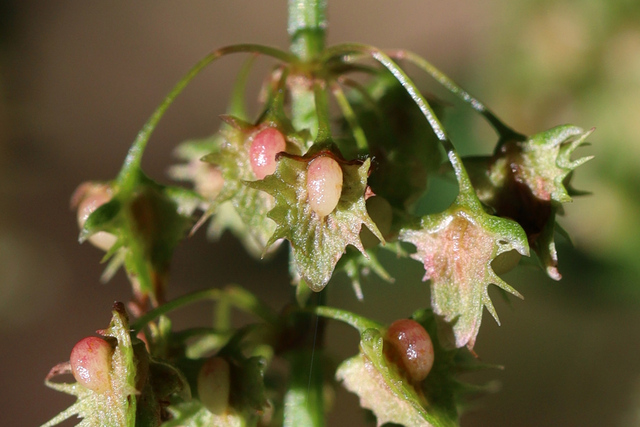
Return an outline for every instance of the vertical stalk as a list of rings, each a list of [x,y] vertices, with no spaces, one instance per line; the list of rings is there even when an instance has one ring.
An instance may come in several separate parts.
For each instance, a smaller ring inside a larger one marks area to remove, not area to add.
[[[290,50],[298,59],[302,66],[299,69],[299,74],[293,74],[288,83],[291,97],[292,123],[297,130],[307,130],[311,133],[312,139],[316,138],[318,127],[313,90],[313,81],[314,77],[311,73],[310,67],[304,67],[314,61],[324,50],[327,23],[326,14],[327,0],[289,0],[288,7],[289,14],[288,25],[288,31],[291,41]]]
[[[312,64],[324,51],[327,22],[326,15],[327,0],[289,0],[288,5],[289,18],[288,23],[288,31],[291,41],[290,50],[298,58],[300,65],[296,73],[292,73],[287,82],[291,99],[291,117],[294,127],[298,130],[308,129],[312,137],[310,142],[319,139],[330,139],[328,124],[324,119],[327,112],[319,111],[318,104],[326,100],[321,92],[326,89],[316,82]],[[288,427],[324,427],[323,366],[324,319],[313,316],[303,315],[297,322],[296,330],[307,329],[306,339],[288,353],[291,372],[287,391],[285,395],[284,425]],[[314,307],[322,304],[327,291],[311,296],[307,304]]]
[[[291,374],[287,391],[285,395],[284,422],[283,427],[325,427],[324,413],[323,382],[324,384],[322,365],[323,359],[321,351],[314,352],[304,349],[290,352],[287,358],[290,364]]]
[[[288,11],[289,15],[288,24],[288,31],[291,41],[291,52],[295,54],[302,62],[309,62],[319,54],[324,48],[327,23],[326,14],[327,0],[289,0],[288,5]]]
[[[289,352],[284,356],[289,363],[290,369],[289,383],[285,394],[284,427],[325,427],[324,376],[324,364],[326,360],[324,354],[324,340],[326,321],[312,311],[301,311],[292,316],[294,334],[301,333],[299,340]],[[311,307],[325,306],[326,301],[326,289],[318,293],[312,293],[307,305]]]
[[[304,148],[303,151],[307,150],[318,135],[318,119],[316,107],[316,103],[313,88],[313,76],[309,75],[294,75],[290,76],[287,83],[291,99],[291,118],[293,126],[297,131],[308,130],[311,136],[311,139]]]

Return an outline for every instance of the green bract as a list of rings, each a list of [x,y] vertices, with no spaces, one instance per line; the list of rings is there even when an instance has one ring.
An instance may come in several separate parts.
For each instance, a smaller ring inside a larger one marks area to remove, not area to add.
[[[139,170],[137,179],[124,185],[119,181],[113,181],[114,195],[110,201],[102,205],[89,216],[80,234],[81,243],[95,233],[106,231],[114,235],[118,238],[106,255],[105,259],[113,258],[104,276],[108,279],[119,265],[123,262],[134,287],[136,302],[143,310],[150,298],[153,304],[163,301],[168,275],[170,259],[177,244],[184,238],[190,223],[190,214],[199,202],[199,198],[185,190],[162,186],[152,181]]]
[[[341,364],[336,373],[336,378],[344,383],[345,388],[359,396],[361,406],[371,410],[376,417],[378,426],[391,422],[411,427],[440,425],[445,426],[456,426],[455,421],[449,420],[436,424],[425,405],[418,392],[409,382],[405,380],[396,367],[387,361],[383,353],[383,338],[379,330],[368,329],[362,333],[360,347],[361,353],[347,360]]]
[[[367,213],[365,199],[370,160],[347,162],[337,157],[331,152],[323,150],[303,157],[279,156],[277,167],[273,175],[267,176],[264,180],[247,183],[251,187],[266,192],[275,198],[275,207],[268,213],[278,226],[267,244],[271,245],[284,238],[290,241],[296,270],[300,277],[314,291],[321,291],[330,280],[335,266],[344,253],[347,245],[352,245],[366,255],[360,239],[360,231],[363,224],[381,241],[385,241],[377,227]],[[342,169],[343,175],[342,193],[335,209],[328,216],[320,217],[309,207],[307,189],[307,166],[315,158],[323,155],[333,156]]]
[[[571,171],[593,158],[591,156],[572,161],[571,156],[574,150],[582,144],[592,131],[583,131],[581,128],[569,125],[563,125],[532,136],[526,142],[511,142],[504,145],[501,150],[510,161],[514,179],[527,185],[535,197],[542,200],[564,203],[572,200],[565,185]]]
[[[424,381],[418,384],[411,384],[396,365],[387,358],[384,351],[386,328],[357,320],[358,316],[349,315],[352,319],[346,321],[360,330],[361,337],[359,354],[343,362],[338,368],[336,376],[348,390],[358,395],[362,406],[371,410],[376,417],[378,426],[389,422],[409,426],[434,426],[441,427],[458,425],[458,414],[462,398],[471,393],[482,391],[484,387],[476,387],[465,384],[456,379],[456,375],[479,366],[465,349],[448,350],[441,345],[436,334],[436,323],[433,313],[429,310],[422,310],[413,316],[431,335],[434,347],[434,365]],[[345,320],[344,313],[338,313],[328,309],[326,316]]]
[[[174,419],[162,424],[163,427],[189,427],[208,426],[231,427],[244,427],[246,424],[241,416],[235,413],[226,413],[222,415],[216,415],[212,413],[201,403],[195,399],[172,406],[169,410]]]
[[[52,369],[45,382],[47,386],[62,392],[76,396],[78,401],[42,426],[54,426],[75,415],[83,419],[78,425],[85,426],[132,427],[138,425],[158,425],[162,419],[167,398],[174,393],[183,393],[183,397],[188,397],[188,387],[181,374],[171,366],[151,359],[141,341],[130,336],[128,320],[122,304],[116,303],[109,328],[99,332],[105,337],[115,340],[115,348],[111,360],[110,381],[111,387],[106,391],[99,393],[88,389],[77,383],[57,383],[50,381],[52,377],[70,372],[69,364],[62,364]]]
[[[593,157],[585,157],[572,161],[571,156],[574,150],[581,145],[591,133],[574,126],[564,125],[542,132],[522,141],[509,141],[499,147],[493,157],[472,158],[465,161],[477,194],[482,202],[494,209],[496,215],[513,219],[521,225],[527,234],[531,247],[537,254],[550,277],[559,280],[561,276],[557,269],[557,257],[554,240],[556,227],[555,216],[563,212],[561,204],[572,200],[570,196],[575,193],[568,185],[573,171]]]
[[[508,251],[515,250],[523,255],[528,255],[528,248],[526,236],[518,224],[513,221],[486,214],[477,206],[472,208],[457,201],[448,209],[441,213],[423,217],[418,227],[401,229],[400,240],[413,244],[418,251],[411,256],[424,264],[425,272],[424,280],[430,280],[432,307],[440,323],[439,332],[445,346],[466,347],[472,349],[481,324],[483,307],[487,308],[494,318],[499,321],[486,289],[491,283],[517,296],[521,295],[496,275],[491,266],[492,261],[499,255]]]
[[[211,227],[215,236],[219,236],[225,229],[230,229],[241,239],[249,251],[255,256],[264,255],[278,248],[278,244],[267,243],[277,227],[275,223],[267,217],[267,213],[274,207],[274,198],[246,184],[247,181],[255,181],[256,177],[252,170],[250,156],[250,148],[254,136],[264,129],[271,127],[279,128],[277,122],[264,122],[254,126],[231,116],[225,116],[226,126],[220,131],[221,143],[216,151],[204,157],[205,161],[220,169],[224,182],[222,189],[212,204],[209,213],[215,213]],[[299,137],[293,136],[287,140],[287,150],[293,153],[299,153]]]

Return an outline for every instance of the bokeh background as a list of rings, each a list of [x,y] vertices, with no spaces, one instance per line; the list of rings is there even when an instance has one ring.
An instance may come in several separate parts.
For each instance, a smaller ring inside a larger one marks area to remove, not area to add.
[[[564,280],[554,283],[535,267],[524,265],[507,278],[526,298],[505,303],[494,297],[503,326],[499,327],[487,315],[475,349],[483,361],[504,365],[506,369],[469,377],[471,381],[499,380],[501,391],[474,402],[474,409],[462,418],[462,426],[640,426],[640,240],[640,141],[640,3],[634,0],[553,0],[421,1],[350,0],[329,2],[329,42],[359,41],[385,48],[405,47],[422,54],[492,108],[505,121],[527,135],[565,122],[596,130],[579,154],[597,157],[577,171],[575,187],[593,192],[592,196],[576,198],[559,221],[573,237],[573,247],[560,239],[560,267]],[[44,387],[43,379],[51,366],[67,359],[73,343],[109,322],[111,302],[129,299],[128,283],[121,272],[107,285],[99,283],[101,253],[91,246],[78,244],[75,216],[68,206],[71,193],[81,181],[113,178],[138,130],[171,87],[191,65],[213,48],[244,41],[287,47],[286,1],[202,1],[178,2],[147,0],[114,2],[2,0],[0,10],[0,425],[38,426],[69,405],[74,399]],[[284,250],[269,263],[254,262],[230,235],[212,245],[200,234],[181,244],[173,264],[172,295],[233,282],[249,287],[276,308],[290,296]],[[203,73],[173,105],[152,138],[142,164],[149,175],[164,183],[175,145],[188,138],[206,136],[216,130],[240,58],[227,58]],[[364,282],[365,303],[357,302],[346,280],[331,285],[330,303],[388,322],[429,303],[427,287],[419,282],[420,265],[402,264],[389,269],[400,278],[393,285],[372,280]],[[488,154],[495,139],[488,128],[463,109],[453,108],[448,122],[463,154]],[[340,390],[329,426],[365,425],[356,397]],[[344,326],[331,325],[329,346],[339,360],[356,352],[358,335]],[[181,314],[177,326],[201,324],[211,316],[208,306]],[[459,107],[456,101],[427,83],[427,87]]]

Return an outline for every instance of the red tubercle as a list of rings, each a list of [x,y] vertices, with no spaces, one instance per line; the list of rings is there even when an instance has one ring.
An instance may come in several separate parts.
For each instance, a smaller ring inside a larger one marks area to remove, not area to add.
[[[82,339],[74,346],[71,352],[70,359],[71,372],[78,383],[89,389],[102,394],[111,388],[110,374],[112,354],[114,350],[110,343],[99,337],[91,336]]]
[[[433,344],[430,336],[426,330],[417,322],[411,319],[401,319],[392,323],[388,329],[385,338],[384,352],[388,359],[400,367],[407,375],[411,381],[415,383],[420,382],[426,378],[432,368],[434,361],[434,353]]]
[[[259,131],[253,138],[249,151],[250,164],[257,179],[262,179],[267,176],[273,174],[277,166],[276,157],[277,154],[286,150],[286,141],[284,135],[277,129],[272,127],[268,127]]]

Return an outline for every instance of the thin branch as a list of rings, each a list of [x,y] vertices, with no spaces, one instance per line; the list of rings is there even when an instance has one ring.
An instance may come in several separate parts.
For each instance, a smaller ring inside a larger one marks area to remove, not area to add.
[[[323,59],[328,61],[337,57],[348,56],[356,53],[363,54],[372,58],[378,62],[388,70],[404,88],[419,108],[429,123],[436,136],[443,146],[454,170],[459,187],[458,201],[474,206],[480,203],[459,155],[450,140],[444,127],[436,116],[428,102],[411,79],[407,75],[401,67],[397,64],[383,51],[375,47],[361,44],[350,43],[334,46],[326,50]]]
[[[331,88],[332,92],[340,108],[352,131],[358,150],[363,151],[367,149],[368,145],[366,136],[360,124],[356,115],[340,85],[336,82],[331,82]]]
[[[132,181],[136,179],[140,169],[141,159],[151,134],[166,111],[176,98],[192,80],[196,76],[207,66],[216,60],[229,54],[238,53],[253,53],[266,55],[285,62],[292,62],[298,60],[294,55],[278,49],[266,46],[254,44],[240,44],[226,47],[216,50],[207,55],[202,59],[193,67],[189,71],[176,85],[169,93],[157,108],[139,132],[130,149],[126,157],[122,168],[117,179],[124,188],[129,188]]]

